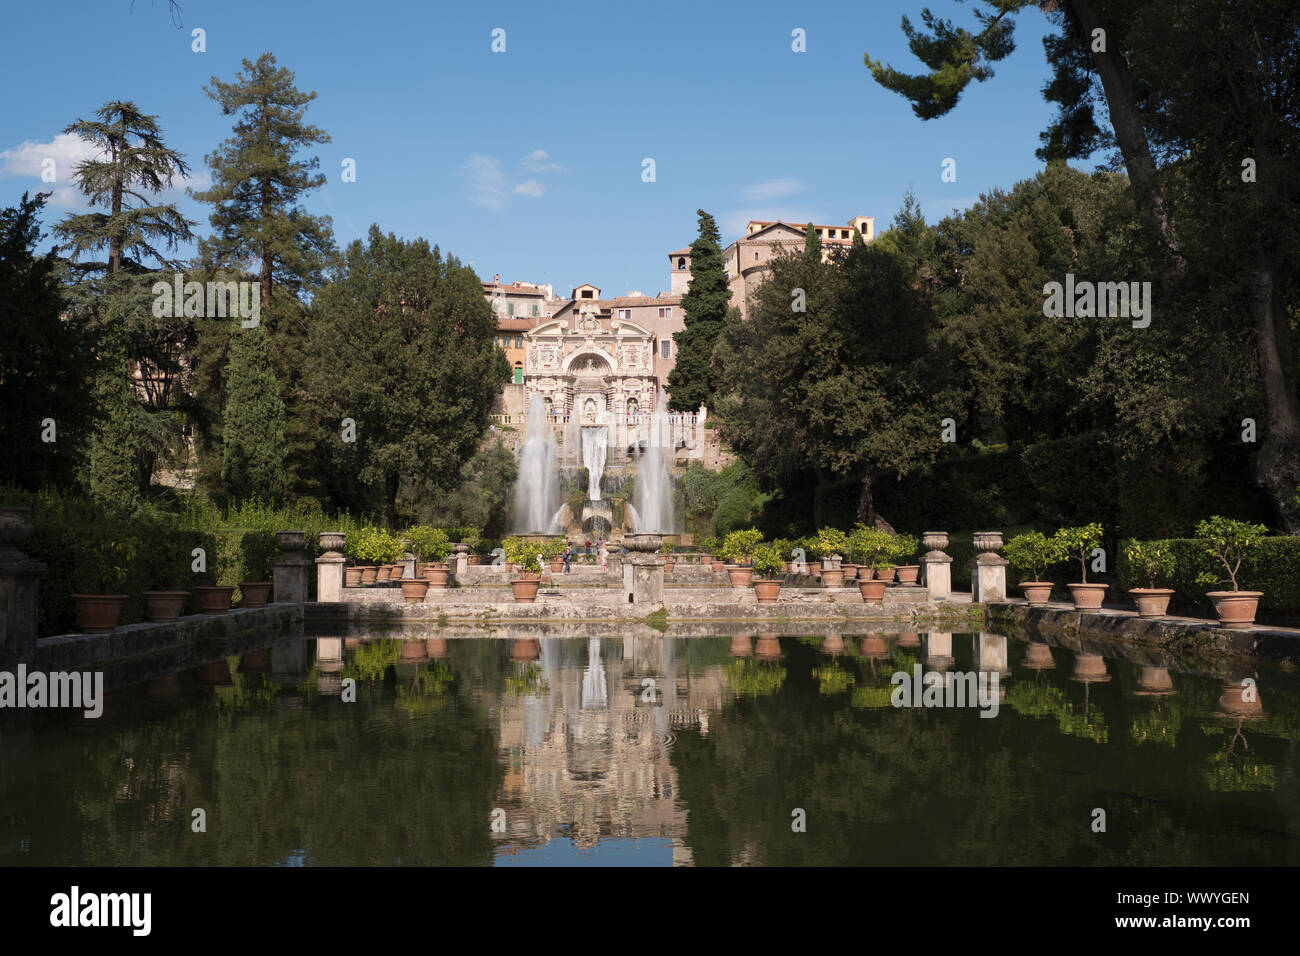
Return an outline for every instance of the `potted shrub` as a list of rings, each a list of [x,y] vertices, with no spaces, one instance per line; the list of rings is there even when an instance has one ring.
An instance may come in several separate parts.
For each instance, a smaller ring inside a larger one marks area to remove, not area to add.
[[[765,604],[777,602],[782,582],[781,577],[785,564],[782,553],[772,544],[759,544],[752,549],[750,556],[750,568],[756,577],[753,582],[758,603]]]
[[[1103,527],[1096,522],[1087,525],[1061,528],[1056,533],[1055,538],[1068,557],[1079,562],[1081,570],[1081,583],[1068,583],[1075,610],[1093,610],[1101,607],[1108,585],[1086,582],[1087,566],[1093,550],[1100,546],[1103,534]]]
[[[450,569],[446,561],[452,550],[452,544],[449,536],[443,529],[424,524],[410,528],[406,535],[411,543],[411,548],[418,562],[424,565],[423,576],[426,580],[428,588],[445,588],[449,579]]]
[[[827,587],[840,587],[843,583],[844,572],[841,567],[842,556],[849,548],[848,539],[844,532],[834,528],[828,527],[818,530],[815,541],[816,550],[821,559],[823,584]]]
[[[675,566],[675,546],[671,543],[665,541],[659,549],[659,554],[664,555],[666,560],[664,566],[665,572],[672,572]]]
[[[890,555],[898,563],[897,570],[898,582],[902,585],[916,585],[919,577],[920,565],[906,563],[914,557],[919,547],[919,541],[915,536],[908,534],[897,534],[892,537]]]
[[[401,580],[401,587],[402,593],[406,602],[411,604],[423,602],[427,596],[427,592],[432,586],[431,581],[426,578],[417,577]]]
[[[1054,586],[1051,581],[1044,580],[1047,568],[1062,561],[1066,556],[1061,541],[1055,537],[1049,538],[1041,532],[1033,531],[1012,537],[1005,546],[1005,556],[1012,567],[1030,576],[1030,580],[1022,581],[1020,587],[1030,607],[1047,606]]]
[[[357,583],[363,585],[375,583],[378,569],[371,564],[376,528],[365,527],[347,536],[344,551],[345,555],[358,573]]]
[[[1167,543],[1159,541],[1144,542],[1130,539],[1125,546],[1125,558],[1134,571],[1148,582],[1147,588],[1130,588],[1129,593],[1134,599],[1139,616],[1143,618],[1155,618],[1164,616],[1174,593],[1174,589],[1158,587],[1158,581],[1170,579],[1176,569],[1174,556]]]
[[[700,559],[702,565],[707,567],[712,565],[713,558],[719,547],[719,540],[715,537],[709,536],[701,539],[699,545],[701,552]]]
[[[754,570],[749,566],[754,549],[762,542],[762,534],[757,529],[752,529],[734,530],[728,534],[722,546],[722,555],[733,563],[726,565],[732,587],[745,589],[749,586]]]
[[[94,544],[88,541],[78,552],[76,579],[88,587],[87,593],[76,593],[72,595],[79,630],[88,633],[107,633],[116,629],[122,608],[128,598],[128,594],[122,593],[127,579],[128,567],[134,550],[124,539],[117,537],[111,530]]]
[[[544,547],[539,541],[518,537],[508,537],[503,544],[506,561],[518,570],[518,576],[510,582],[517,603],[534,603],[539,588],[542,569],[542,556]]]
[[[1238,575],[1245,556],[1267,532],[1266,526],[1219,516],[1215,516],[1197,523],[1195,535],[1205,541],[1205,553],[1222,565],[1227,574],[1226,581],[1210,571],[1197,575],[1197,583],[1211,587],[1225,582],[1232,588],[1228,591],[1207,591],[1207,597],[1213,602],[1220,624],[1226,627],[1240,627],[1253,625],[1259,601],[1264,592],[1241,590]]]
[[[280,551],[276,536],[270,532],[250,532],[243,535],[241,542],[244,571],[248,579],[239,583],[243,607],[253,608],[266,606],[270,599],[272,590],[271,576]]]
[[[182,614],[190,592],[182,588],[189,574],[189,542],[179,538],[171,538],[167,545],[158,548],[160,560],[152,575],[152,580],[158,589],[142,592],[146,602],[147,620],[154,622],[168,622],[177,620]]]

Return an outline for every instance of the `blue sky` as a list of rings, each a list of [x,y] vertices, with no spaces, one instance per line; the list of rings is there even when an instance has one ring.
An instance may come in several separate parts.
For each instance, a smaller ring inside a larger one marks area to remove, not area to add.
[[[902,13],[919,22],[920,1],[746,4],[569,2],[460,4],[318,0],[183,0],[183,29],[177,29],[161,0],[66,0],[7,5],[0,81],[9,92],[0,121],[0,203],[13,205],[24,190],[56,189],[46,226],[78,202],[69,177],[78,146],[58,132],[112,98],[126,98],[159,117],[170,145],[186,154],[201,185],[206,172],[202,157],[230,133],[231,122],[201,90],[212,74],[231,81],[243,60],[271,50],[303,88],[319,93],[306,117],[333,137],[317,151],[329,184],[307,199],[310,211],[332,215],[340,246],[364,234],[372,222],[403,237],[423,236],[473,265],[482,277],[552,283],[563,292],[590,280],[608,296],[667,288],[668,253],[694,239],[698,207],[714,213],[728,242],[753,218],[846,223],[854,214],[872,215],[883,232],[911,182],[930,221],[973,202],[984,191],[1032,176],[1041,166],[1032,154],[1051,111],[1039,92],[1048,75],[1040,39],[1048,24],[1035,9],[1019,17],[1016,52],[944,118],[922,123],[902,98],[877,87],[862,63],[863,52],[916,72],[899,26]],[[970,4],[931,0],[935,13],[972,26]],[[180,195],[180,206],[206,232],[208,208]],[[56,184],[40,182],[40,158],[56,157]],[[206,53],[191,52],[191,29],[206,30]],[[356,159],[356,183],[341,182],[343,159]],[[955,158],[957,182],[941,182],[941,163]],[[493,29],[505,29],[505,53],[491,51]],[[795,28],[806,31],[806,53],[790,49]],[[655,159],[655,182],[642,182],[643,159]]]

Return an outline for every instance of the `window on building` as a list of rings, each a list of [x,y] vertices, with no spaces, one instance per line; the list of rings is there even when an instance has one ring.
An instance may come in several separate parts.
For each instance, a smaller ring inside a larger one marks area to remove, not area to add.
[[[686,269],[686,261],[684,257],[679,257],[677,267],[680,271]]]
[[[508,303],[507,307],[509,316],[514,316],[515,312],[515,303]]]
[[[664,339],[666,340],[661,340],[661,357],[667,360],[670,356],[670,340]]]
[[[671,307],[660,307],[659,310],[659,317],[664,319],[671,318]]]
[[[593,294],[592,290],[583,290],[580,298],[592,298]]]
[[[539,308],[537,304],[533,304],[531,310],[531,315],[534,317],[538,316],[539,312]]]
[[[523,369],[519,363],[516,363],[514,370],[513,380],[514,384],[523,384],[524,378],[524,373]]]

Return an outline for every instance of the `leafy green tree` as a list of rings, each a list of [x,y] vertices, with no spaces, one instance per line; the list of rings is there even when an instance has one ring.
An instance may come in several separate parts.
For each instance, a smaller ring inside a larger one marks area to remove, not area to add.
[[[1294,76],[1300,73],[1300,11],[1285,0],[1243,0],[1226,13],[1222,3],[1206,0],[1154,5],[1130,0],[1065,0],[1043,8],[1057,29],[1044,43],[1055,76],[1043,93],[1059,110],[1043,137],[1043,159],[1082,158],[1105,143],[1094,112],[1104,102],[1120,161],[1127,172],[1146,243],[1155,250],[1163,317],[1186,315],[1197,332],[1222,328],[1238,338],[1250,337],[1265,420],[1254,464],[1255,481],[1269,494],[1283,528],[1300,533],[1300,509],[1293,492],[1300,483],[1300,399],[1297,394],[1292,318],[1300,200],[1289,186],[1300,173],[1300,124],[1294,123]],[[924,12],[925,33],[902,21],[912,51],[930,70],[914,77],[865,57],[877,82],[907,97],[922,120],[947,114],[969,82],[986,80],[1014,47],[1012,15],[1031,5],[1030,0],[988,0],[975,14],[982,28],[973,33]],[[1196,355],[1202,343],[1189,334],[1179,351]]]
[[[689,288],[682,298],[684,329],[674,334],[676,361],[668,381],[670,409],[677,411],[693,411],[701,405],[713,406],[718,386],[718,370],[714,361],[714,352],[728,312],[730,292],[722,257],[721,236],[714,218],[703,210],[698,210],[699,234],[692,244]]]
[[[223,457],[222,479],[230,501],[256,497],[274,503],[283,499],[285,486],[285,414],[265,332],[261,326],[233,329],[229,348],[228,385],[224,414]]]
[[[804,256],[813,261],[820,261],[822,254],[822,246],[820,237],[814,224],[811,221],[807,224],[805,233]]]
[[[89,420],[93,364],[92,340],[81,313],[61,318],[66,306],[55,249],[36,257],[35,249],[42,237],[38,220],[49,193],[38,193],[34,198],[25,193],[17,206],[0,209],[0,325],[6,332],[0,339],[0,443],[7,452],[0,467],[0,482],[34,490],[47,483],[68,486],[74,479]],[[54,423],[53,441],[43,441],[47,418]]]
[[[453,484],[488,428],[492,403],[509,374],[508,362],[495,344],[496,322],[475,272],[422,239],[406,241],[371,226],[366,244],[356,240],[347,247],[339,277],[316,296],[309,344],[310,392],[327,426],[336,469],[354,469],[359,480],[378,497],[387,526],[397,521],[398,494],[404,483],[431,477],[444,487]],[[349,417],[355,424],[355,442],[342,442],[341,420]]]

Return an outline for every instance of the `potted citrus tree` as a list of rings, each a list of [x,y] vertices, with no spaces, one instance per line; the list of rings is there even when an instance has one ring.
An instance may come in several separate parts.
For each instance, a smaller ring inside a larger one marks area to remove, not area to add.
[[[1009,538],[1004,550],[1007,561],[1019,571],[1030,576],[1030,580],[1022,581],[1019,585],[1030,607],[1046,606],[1050,600],[1053,582],[1044,579],[1048,567],[1065,559],[1066,555],[1063,545],[1056,537],[1049,538],[1040,531],[1032,531]]]
[[[772,544],[761,543],[753,547],[749,558],[751,571],[756,576],[753,581],[754,588],[758,602],[762,604],[775,603],[778,598],[782,582],[781,576],[784,570],[785,564],[782,553]]]
[[[872,580],[877,569],[892,569],[893,565],[887,560],[893,549],[893,536],[882,530],[858,523],[848,537],[849,546],[856,561],[861,562],[861,569],[859,573],[859,583]],[[882,575],[880,580],[887,585],[889,578]]]
[[[1238,577],[1244,558],[1267,532],[1266,526],[1219,516],[1214,516],[1198,523],[1195,529],[1196,536],[1204,541],[1205,553],[1222,565],[1227,575],[1226,580],[1211,572],[1205,572],[1197,576],[1197,583],[1211,587],[1225,583],[1230,585],[1230,591],[1213,590],[1207,592],[1207,597],[1213,602],[1220,624],[1226,627],[1252,626],[1263,591],[1241,591]]]
[[[1129,593],[1134,599],[1139,616],[1143,618],[1158,618],[1166,614],[1174,590],[1158,586],[1158,582],[1169,579],[1175,572],[1175,558],[1167,543],[1159,541],[1144,542],[1130,539],[1125,545],[1125,558],[1134,571],[1148,582],[1147,588],[1130,588]]]
[[[1068,583],[1075,610],[1093,610],[1101,607],[1108,585],[1099,583],[1089,583],[1086,578],[1088,563],[1092,553],[1101,543],[1104,529],[1097,522],[1086,525],[1061,528],[1056,533],[1055,538],[1069,558],[1079,562],[1081,570],[1081,583]]]
[[[700,539],[699,545],[701,552],[700,559],[702,566],[711,567],[715,555],[719,547],[719,542],[717,538],[712,536],[707,536]]]
[[[503,547],[506,561],[517,570],[518,576],[510,582],[517,603],[533,603],[536,599],[541,577],[544,545],[536,540],[513,536],[504,540]]]
[[[417,579],[423,577],[427,583],[427,588],[439,589],[446,587],[449,577],[450,569],[446,561],[452,550],[452,543],[445,530],[428,525],[417,525],[408,530],[407,537],[411,543],[411,548],[419,564],[423,565],[423,574],[417,574]],[[406,582],[403,582],[404,592]]]
[[[892,537],[890,553],[890,557],[898,563],[896,569],[899,585],[915,585],[918,580],[920,568],[919,564],[911,564],[907,563],[914,558],[919,547],[919,541],[916,536],[908,534],[897,534]]]
[[[842,587],[844,573],[841,567],[842,556],[848,549],[848,539],[844,532],[832,527],[818,529],[816,537],[816,550],[821,559],[823,584],[827,587]]]
[[[672,572],[675,566],[675,547],[671,542],[664,541],[659,549],[658,553],[665,557],[665,561],[664,568],[665,572]]]
[[[727,535],[722,546],[722,556],[733,563],[725,565],[733,588],[748,588],[753,574],[753,568],[749,566],[754,549],[762,542],[762,533],[755,529],[736,529]]]

